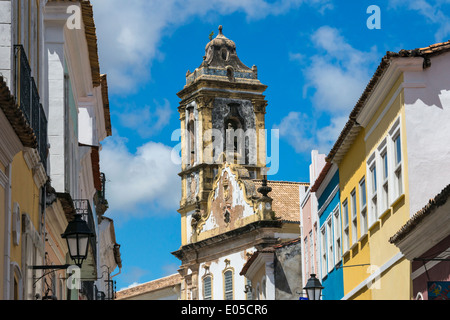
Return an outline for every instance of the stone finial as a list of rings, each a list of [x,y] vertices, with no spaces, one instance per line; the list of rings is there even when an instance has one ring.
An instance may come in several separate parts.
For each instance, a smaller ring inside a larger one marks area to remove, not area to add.
[[[256,190],[264,196],[262,197],[268,197],[268,195],[272,190],[272,188],[268,186],[267,181],[267,176],[265,175],[262,182],[262,186]]]
[[[221,24],[218,29],[219,30],[219,34],[222,35],[223,33],[222,34],[223,28],[223,27]]]
[[[253,78],[256,79],[258,78],[258,69],[256,65],[253,65],[252,68],[253,74]]]

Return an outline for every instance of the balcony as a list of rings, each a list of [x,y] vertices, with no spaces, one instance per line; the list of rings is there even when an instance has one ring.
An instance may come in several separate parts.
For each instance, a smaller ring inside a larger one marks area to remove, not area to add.
[[[101,189],[97,191],[97,192],[94,198],[94,201],[96,212],[99,217],[104,215],[104,213],[108,210],[109,206],[108,202],[106,198],[105,188],[106,184],[106,177],[104,173],[100,173]]]
[[[14,45],[14,51],[15,57],[14,62],[16,91],[15,94],[16,99],[19,106],[29,127],[33,130],[35,137],[35,141],[34,145],[38,152],[42,163],[46,171],[47,169],[47,150],[48,146],[47,133],[47,127],[48,125],[46,116],[40,100],[40,98],[35,80],[31,75],[31,70],[26,53],[22,45]]]

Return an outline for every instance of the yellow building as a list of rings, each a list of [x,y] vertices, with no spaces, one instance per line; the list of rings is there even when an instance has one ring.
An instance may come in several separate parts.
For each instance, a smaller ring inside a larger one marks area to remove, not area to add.
[[[369,112],[369,107],[373,108],[373,114],[367,117],[359,128],[353,127],[354,140],[339,162],[340,182],[342,210],[342,238],[344,278],[344,297],[348,299],[409,299],[408,275],[409,264],[398,255],[399,251],[387,242],[388,238],[409,218],[408,194],[402,178],[406,173],[406,163],[401,163],[396,175],[391,161],[396,154],[396,137],[404,138],[405,134],[400,125],[404,106],[402,102],[401,86],[403,78],[402,74],[397,74],[396,81],[386,84],[385,96],[376,98],[381,100],[379,104],[367,105],[365,112]],[[399,146],[406,145],[404,140]],[[373,95],[382,94],[374,91]],[[404,150],[400,149],[401,156]]]
[[[32,1],[22,7],[21,1],[4,1],[1,9],[12,14],[1,15],[2,30],[1,45],[3,49],[1,55],[2,63],[0,85],[0,105],[2,122],[0,180],[0,208],[2,231],[2,237],[0,241],[1,259],[1,289],[0,296],[4,299],[34,299],[36,293],[40,293],[40,284],[35,284],[34,279],[40,276],[41,271],[34,271],[29,267],[42,263],[44,256],[44,243],[45,239],[43,221],[45,206],[44,186],[48,179],[46,166],[47,146],[47,117],[42,107],[40,93],[40,73],[42,62],[40,50],[42,39],[39,27],[39,22],[40,1]]]
[[[450,135],[443,122],[448,119],[446,89],[443,85],[449,66],[449,42],[424,48],[396,53],[389,52],[384,58],[351,114],[346,125],[327,158],[339,166],[342,222],[342,243],[344,278],[344,299],[371,299],[375,300],[390,299],[405,300],[411,298],[410,262],[389,240],[410,218],[417,211],[419,200],[430,197],[447,184],[449,178],[442,174],[442,169],[448,161],[448,147],[443,145]],[[420,188],[423,182],[429,189]]]
[[[42,220],[43,206],[42,189],[47,177],[40,160],[37,150],[31,147],[36,144],[36,138],[33,129],[24,120],[23,113],[18,105],[13,103],[9,89],[2,77],[0,83],[0,117],[2,137],[0,151],[0,215],[2,236],[0,240],[1,263],[0,272],[2,283],[0,295],[3,299],[21,299],[26,297],[31,298],[35,289],[31,280],[27,280],[24,266],[34,264],[43,254]]]
[[[111,128],[106,75],[100,74],[92,7],[89,1],[63,1],[15,0],[1,2],[0,73],[0,233],[0,299],[6,300],[63,299],[69,298],[66,267],[73,264],[68,254],[67,243],[60,237],[76,212],[82,214],[95,236],[91,238],[88,257],[80,272],[85,295],[79,295],[79,288],[71,291],[72,298],[94,298],[106,290],[103,280],[99,281],[98,276],[105,266],[112,273],[117,266],[121,267],[119,246],[115,241],[113,222],[102,219],[108,205],[101,191],[104,187],[99,164],[100,141],[111,135]],[[76,9],[74,19],[80,22],[79,27],[72,28],[67,25],[70,16],[68,6]]]

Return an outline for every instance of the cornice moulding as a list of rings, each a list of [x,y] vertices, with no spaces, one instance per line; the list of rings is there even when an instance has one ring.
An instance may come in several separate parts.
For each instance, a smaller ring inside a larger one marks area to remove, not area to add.
[[[245,274],[245,278],[252,279],[262,266],[264,266],[264,268],[267,263],[273,263],[274,261],[274,253],[272,252],[258,252],[253,254],[257,254],[257,255],[256,259],[252,262]]]
[[[361,126],[365,128],[380,105],[389,93],[401,74],[407,72],[419,72],[423,71],[423,57],[416,57],[404,58],[400,57],[398,58],[392,58],[389,66],[376,86],[361,111],[356,120]],[[404,78],[402,82],[406,82]]]

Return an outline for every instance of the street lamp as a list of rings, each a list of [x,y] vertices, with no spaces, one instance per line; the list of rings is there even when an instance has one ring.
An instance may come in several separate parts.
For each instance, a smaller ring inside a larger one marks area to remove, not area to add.
[[[88,253],[89,240],[93,233],[87,224],[82,218],[81,214],[75,214],[74,218],[68,225],[65,231],[61,236],[64,239],[66,239],[68,247],[70,257],[75,263],[80,269],[83,262],[86,258]],[[55,265],[33,266],[32,269],[37,270],[57,270],[66,269],[70,267],[70,263],[65,265]]]
[[[308,298],[308,300],[320,300],[321,292],[324,288],[319,280],[320,279],[317,279],[315,274],[310,274],[310,278],[307,282],[306,286],[304,288],[306,291]]]
[[[82,263],[86,258],[88,253],[88,249],[89,243],[90,238],[93,234],[86,222],[82,218],[81,214],[76,214],[74,218],[68,225],[65,231],[61,236],[64,239],[66,239],[70,256],[77,266],[81,268]]]

